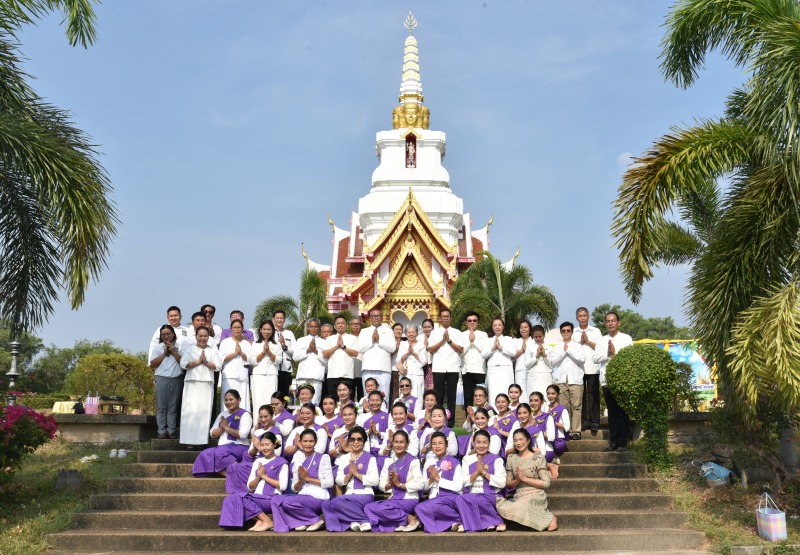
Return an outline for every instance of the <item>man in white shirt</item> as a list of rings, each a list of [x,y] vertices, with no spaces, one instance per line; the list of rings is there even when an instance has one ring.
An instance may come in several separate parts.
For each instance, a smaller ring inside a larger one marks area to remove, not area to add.
[[[601,339],[602,334],[598,328],[589,325],[589,319],[590,315],[588,309],[584,307],[579,307],[576,312],[576,317],[578,325],[574,332],[574,340],[580,344],[584,352],[586,359],[584,365],[584,392],[582,404],[582,429],[589,429],[594,437],[597,433],[600,422],[600,393],[598,367],[592,360],[597,342]]]
[[[180,346],[188,335],[187,332],[181,323],[181,319],[182,317],[180,308],[176,306],[170,306],[167,310],[167,323],[171,325],[175,331],[177,338],[176,346],[180,349]],[[150,346],[159,343],[160,335],[160,325],[155,331],[151,339]]]
[[[485,360],[481,354],[484,344],[488,337],[486,332],[477,329],[479,325],[479,315],[475,312],[468,312],[465,317],[467,330],[463,331],[458,339],[458,344],[462,349],[462,378],[464,398],[464,407],[473,407],[473,396],[476,385],[486,381],[486,365]]]
[[[314,394],[312,402],[318,406],[322,395],[322,384],[324,376],[323,349],[326,341],[319,336],[320,326],[320,320],[313,318],[307,321],[308,335],[298,338],[294,349],[293,358],[298,364],[296,380],[298,385],[309,384],[314,387]]]
[[[608,410],[608,417],[610,437],[610,445],[603,451],[627,451],[627,444],[630,431],[630,422],[628,414],[617,402],[613,394],[606,385],[605,373],[608,361],[621,349],[631,346],[633,342],[631,336],[618,331],[620,322],[617,312],[611,311],[605,315],[605,323],[608,333],[598,341],[592,360],[599,365],[599,378]]]
[[[362,365],[363,355],[359,352],[357,356],[354,360],[354,374],[353,387],[351,390],[351,399],[357,402],[360,399],[365,395],[362,379]],[[362,320],[360,316],[356,316],[351,319],[350,324],[350,334],[356,338],[356,350],[357,348],[357,341],[363,326]]]
[[[196,344],[196,332],[199,327],[206,327],[206,319],[204,313],[200,312],[196,312],[192,314],[191,325],[186,327],[187,334],[184,341],[184,345],[195,346]]]
[[[278,310],[273,313],[272,320],[275,326],[275,333],[276,339],[281,345],[284,352],[283,362],[278,375],[278,390],[284,394],[288,394],[290,390],[292,381],[292,361],[296,339],[292,331],[284,329],[286,318],[286,313],[282,310]]]
[[[327,338],[324,347],[323,355],[327,362],[327,374],[326,383],[328,394],[336,396],[338,383],[344,382],[348,384],[352,396],[354,376],[354,362],[358,356],[357,343],[357,338],[347,333],[347,319],[342,316],[337,316],[334,323],[335,334]]]
[[[362,355],[362,380],[365,384],[367,379],[373,378],[379,383],[378,388],[388,399],[390,392],[391,370],[391,355],[396,349],[396,343],[390,328],[382,324],[382,314],[380,309],[374,307],[370,312],[370,326],[362,330],[358,337],[358,350]]]
[[[450,414],[447,427],[454,428],[456,419],[455,413],[458,383],[460,374],[460,356],[464,350],[459,343],[461,332],[451,327],[452,316],[449,309],[445,308],[440,311],[440,320],[441,326],[432,330],[428,343],[428,350],[432,355],[432,370],[434,382],[434,388],[439,396],[439,401],[443,406],[446,401]]]
[[[559,327],[562,339],[560,343],[554,347],[549,356],[549,360],[553,371],[554,382],[560,387],[559,402],[570,410],[570,421],[573,427],[571,439],[581,439],[581,419],[585,354],[580,344],[573,340],[573,323],[564,321]]]
[[[204,304],[199,311],[205,315],[206,323],[206,327],[209,328],[209,335],[210,333],[208,344],[212,346],[217,346],[222,332],[222,329],[220,325],[213,323],[213,318],[215,314],[216,310],[215,306],[208,304]]]

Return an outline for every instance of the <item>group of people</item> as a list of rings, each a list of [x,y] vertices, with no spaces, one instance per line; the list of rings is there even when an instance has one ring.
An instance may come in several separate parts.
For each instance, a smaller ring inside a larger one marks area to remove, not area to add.
[[[601,387],[608,407],[611,438],[607,451],[626,449],[629,420],[605,384],[605,365],[618,350],[632,344],[631,337],[619,332],[619,316],[613,311],[605,316],[606,336],[588,324],[588,309],[577,310],[578,328],[568,321],[559,326],[561,342],[545,345],[545,329],[525,321],[519,326],[517,339],[507,335],[503,319],[493,319],[489,334],[479,329],[479,315],[468,313],[462,330],[452,327],[450,310],[441,310],[439,327],[428,319],[420,326],[384,325],[381,310],[369,312],[370,326],[363,326],[360,318],[337,317],[332,327],[313,318],[307,322],[308,335],[298,338],[284,328],[286,315],[280,310],[253,330],[245,329],[243,312],[232,311],[228,330],[213,323],[214,306],[206,305],[192,316],[191,326],[181,327],[178,307],[168,309],[168,324],[159,327],[151,341],[150,364],[155,371],[159,437],[174,437],[180,423],[180,442],[193,449],[207,444],[217,385],[221,387],[224,408],[212,422],[210,434],[219,444],[200,453],[193,469],[197,476],[225,475],[228,495],[223,504],[220,525],[233,528],[255,519],[251,530],[412,531],[421,527],[427,532],[504,530],[508,519],[538,530],[557,528],[557,518],[548,511],[545,490],[558,474],[559,456],[584,428],[595,432],[599,424],[599,391]],[[455,437],[456,390],[463,382],[466,436]],[[286,393],[293,382],[299,384],[294,412]]]

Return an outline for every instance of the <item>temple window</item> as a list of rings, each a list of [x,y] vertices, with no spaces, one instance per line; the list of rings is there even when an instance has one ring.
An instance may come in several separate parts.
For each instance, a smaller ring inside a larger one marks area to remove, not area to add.
[[[416,136],[410,132],[405,139],[405,152],[406,168],[413,168],[417,167],[417,161]]]

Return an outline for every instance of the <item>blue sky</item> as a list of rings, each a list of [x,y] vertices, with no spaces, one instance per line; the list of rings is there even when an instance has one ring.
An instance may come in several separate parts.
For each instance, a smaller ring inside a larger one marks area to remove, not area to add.
[[[630,307],[618,277],[618,256],[609,234],[613,201],[630,154],[638,155],[670,127],[721,114],[726,93],[744,80],[739,69],[713,54],[697,85],[685,92],[664,81],[657,65],[669,1],[503,2],[284,2],[187,0],[107,2],[97,8],[99,39],[90,49],[69,48],[57,15],[24,30],[19,39],[38,93],[74,114],[74,123],[92,136],[109,174],[122,221],[106,271],[77,312],[62,304],[39,334],[46,342],[69,347],[77,338],[108,339],[131,351],[143,350],[171,304],[182,306],[185,319],[204,302],[217,305],[217,322],[226,323],[228,311],[241,307],[249,317],[259,300],[277,294],[295,294],[303,265],[300,242],[314,261],[329,263],[332,237],[327,214],[342,228],[372,183],[375,132],[389,128],[401,78],[405,15],[411,8],[417,18],[422,82],[433,129],[447,132],[447,166],[453,188],[480,229],[494,213],[490,249],[505,260],[521,246],[519,262],[532,268],[536,282],[551,287],[560,302],[562,319],[569,319],[577,306],[608,302]],[[682,303],[686,268],[658,270],[637,310],[648,316],[670,316],[685,324]]]

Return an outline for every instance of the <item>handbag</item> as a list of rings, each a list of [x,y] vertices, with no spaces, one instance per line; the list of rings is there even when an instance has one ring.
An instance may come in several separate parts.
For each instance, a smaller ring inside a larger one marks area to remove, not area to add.
[[[756,511],[758,534],[762,539],[769,541],[782,541],[787,539],[787,531],[785,513],[779,509],[769,494],[765,492],[761,496],[758,507]]]
[[[85,405],[85,414],[90,415],[97,415],[99,412],[99,397],[97,394],[94,396],[87,394]]]

